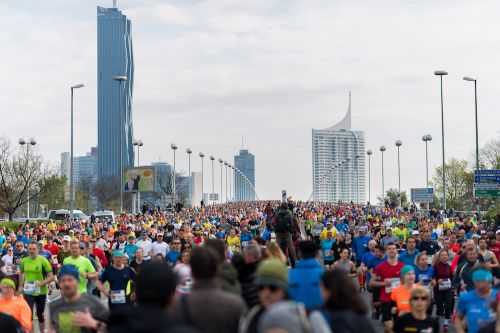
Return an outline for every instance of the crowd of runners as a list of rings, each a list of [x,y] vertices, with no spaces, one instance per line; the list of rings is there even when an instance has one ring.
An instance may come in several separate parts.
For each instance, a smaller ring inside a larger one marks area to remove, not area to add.
[[[446,212],[355,205],[293,202],[284,202],[234,203],[168,211],[144,208],[142,215],[121,214],[115,220],[65,221],[21,225],[18,230],[0,229],[0,332],[56,332],[60,333],[91,332],[254,332],[271,333],[376,332],[375,320],[382,320],[384,332],[431,333],[445,332],[452,328],[458,333],[500,332],[500,295],[495,292],[499,281],[500,231],[497,223],[481,223],[476,217]]]

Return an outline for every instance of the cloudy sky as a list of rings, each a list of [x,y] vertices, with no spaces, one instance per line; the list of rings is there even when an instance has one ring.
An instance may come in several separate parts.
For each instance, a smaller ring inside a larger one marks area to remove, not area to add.
[[[381,0],[119,0],[119,6],[132,21],[135,64],[134,133],[146,143],[140,157],[144,163],[172,158],[169,148],[170,142],[230,160],[242,143],[256,155],[257,188],[260,198],[279,198],[281,188],[297,198],[307,198],[311,192],[311,129],[328,127],[343,117],[347,107],[348,91],[352,91],[353,128],[365,131],[367,147],[376,150],[382,144],[386,145],[386,187],[395,187],[397,183],[395,139],[402,139],[402,188],[424,186],[425,172],[423,134],[429,133],[435,138],[430,149],[432,168],[441,162],[439,82],[433,75],[434,69],[446,69],[450,74],[445,80],[446,155],[472,160],[474,145],[473,84],[461,80],[464,75],[478,77],[480,144],[499,135],[500,119],[497,102],[500,97],[498,57],[500,53],[500,3],[496,0]],[[69,150],[69,86],[81,82],[87,86],[76,95],[76,152],[81,155],[97,144],[96,75],[96,5],[111,7],[113,0],[1,0],[0,5],[0,71],[0,135],[16,142],[20,136],[34,136],[39,142],[38,148],[53,165],[58,164],[60,152]],[[372,196],[380,193],[380,155],[377,151],[372,160]],[[186,170],[186,158],[182,155],[179,168]],[[192,168],[201,168],[197,160]]]

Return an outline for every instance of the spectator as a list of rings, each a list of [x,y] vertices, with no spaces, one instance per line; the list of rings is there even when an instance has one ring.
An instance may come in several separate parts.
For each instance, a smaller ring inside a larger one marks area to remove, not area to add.
[[[259,245],[255,244],[251,244],[243,250],[243,263],[238,273],[239,279],[241,286],[242,292],[242,296],[245,301],[247,306],[249,309],[260,303],[259,302],[258,293],[258,287],[255,282],[256,272],[258,266],[261,261],[262,257],[261,249]]]

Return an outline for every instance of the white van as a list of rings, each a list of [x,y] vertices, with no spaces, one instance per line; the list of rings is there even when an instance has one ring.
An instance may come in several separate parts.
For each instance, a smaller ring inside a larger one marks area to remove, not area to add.
[[[108,210],[106,211],[97,211],[92,214],[95,218],[100,220],[101,221],[109,221],[113,223],[115,223],[115,216],[113,211]]]

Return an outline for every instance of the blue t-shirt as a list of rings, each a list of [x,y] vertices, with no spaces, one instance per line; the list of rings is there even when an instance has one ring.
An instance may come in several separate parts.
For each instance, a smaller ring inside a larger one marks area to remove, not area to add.
[[[434,275],[434,270],[432,266],[428,264],[427,268],[422,270],[417,267],[415,267],[416,282],[420,282],[423,286],[429,286],[431,282]]]
[[[413,254],[409,254],[407,250],[403,251],[399,256],[399,261],[403,262],[406,265],[414,266],[415,268],[415,259],[419,252],[416,248]]]
[[[368,236],[359,236],[354,238],[352,242],[352,248],[356,256],[356,260],[358,261],[362,258],[363,254],[369,251],[368,246],[368,242],[372,239]]]
[[[129,261],[133,260],[135,256],[136,251],[138,250],[138,246],[135,244],[131,244],[127,243],[125,246],[124,251],[127,255],[129,259]]]
[[[361,260],[361,261],[364,265],[368,267],[369,262],[376,256],[369,251],[364,254]]]
[[[178,259],[180,256],[180,252],[172,250],[168,252],[166,256],[166,261],[169,263],[173,265],[175,265],[178,260]]]
[[[381,263],[384,262],[385,258],[386,257],[381,258],[377,257],[374,256],[368,263],[367,267],[370,269],[373,269]]]
[[[491,311],[490,306],[491,302],[495,299],[498,290],[492,290],[490,296],[491,297],[484,298],[480,297],[475,290],[464,293],[459,297],[457,309],[458,313],[466,317],[466,321],[468,329],[468,333],[477,333],[480,327],[495,318],[495,314]]]
[[[252,234],[249,232],[244,232],[246,233],[241,233],[240,237],[241,247],[243,248],[249,245],[250,242],[253,238]]]
[[[326,239],[322,241],[321,242],[321,247],[323,255],[323,259],[326,261],[333,261],[334,259],[334,254],[332,249],[333,243],[334,245],[335,240],[331,239]]]

